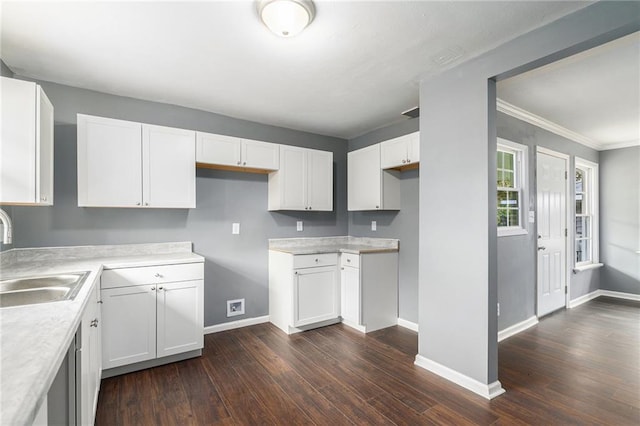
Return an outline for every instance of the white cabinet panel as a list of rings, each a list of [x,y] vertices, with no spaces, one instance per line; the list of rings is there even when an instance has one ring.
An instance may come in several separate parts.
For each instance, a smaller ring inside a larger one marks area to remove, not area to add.
[[[232,166],[241,166],[241,147],[242,139],[229,136],[197,132],[196,140],[197,140],[196,162],[201,163],[214,164]]]
[[[143,125],[143,201],[145,206],[171,208],[196,208],[195,182],[195,132],[187,130],[148,125]]]
[[[339,315],[339,298],[336,271],[336,266],[321,267],[300,269],[295,270],[295,275],[293,291],[293,299],[294,311],[293,326],[298,327],[315,323],[335,318]]]
[[[103,368],[106,369],[156,358],[156,292],[155,285],[144,285],[102,290],[103,330]]]
[[[81,341],[80,350],[80,393],[76,395],[76,403],[79,407],[79,415],[80,419],[79,424],[86,425],[93,425],[97,406],[101,375],[101,329],[103,326],[101,320],[101,314],[99,302],[99,287],[96,286],[89,299],[82,318],[80,336]]]
[[[380,143],[348,153],[348,211],[373,210],[400,210],[400,185],[399,172],[394,170],[382,170],[380,166]]]
[[[142,125],[139,123],[78,114],[78,205],[90,207],[132,207],[141,206],[142,200],[142,148],[141,141]]]
[[[157,301],[157,356],[161,357],[203,348],[203,280],[198,280],[184,282],[163,284],[158,286]]]
[[[419,163],[419,131],[411,134],[405,135],[389,140],[380,143],[381,149],[381,168],[385,169],[399,167],[404,167]]]
[[[253,168],[265,170],[279,170],[279,145],[277,144],[251,140],[243,140],[241,158],[243,167]]]
[[[269,210],[298,210],[333,211],[333,153],[329,152],[290,146],[280,145],[280,167],[278,171],[269,174]]]
[[[361,324],[360,311],[360,305],[361,301],[360,292],[360,271],[357,267],[343,266],[341,269],[341,314],[343,321],[349,325],[356,326]]]
[[[1,115],[0,164],[0,203],[28,205],[53,205],[53,163],[54,135],[53,106],[40,86],[34,83],[0,76]]]

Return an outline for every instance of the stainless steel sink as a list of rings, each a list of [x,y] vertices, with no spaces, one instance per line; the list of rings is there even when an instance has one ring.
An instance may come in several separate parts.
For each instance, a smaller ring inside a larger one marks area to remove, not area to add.
[[[51,302],[65,300],[73,300],[80,290],[82,285],[90,272],[80,272],[78,273],[73,273],[33,277],[0,281],[0,307],[8,307]]]

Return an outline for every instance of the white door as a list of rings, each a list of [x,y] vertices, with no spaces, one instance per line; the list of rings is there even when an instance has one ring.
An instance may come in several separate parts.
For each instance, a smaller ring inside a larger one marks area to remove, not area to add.
[[[83,115],[79,114],[77,126],[78,172],[78,206],[111,207],[136,207],[142,204],[142,154],[141,139],[142,125],[138,123]]]
[[[306,155],[307,149],[282,145],[280,147],[280,180],[280,209],[285,210],[305,210],[306,204],[307,172],[307,168]]]
[[[308,268],[295,270],[293,297],[294,311],[293,326],[297,327],[315,323],[326,320],[338,318],[339,314],[339,300],[337,271],[336,266]]]
[[[232,166],[239,166],[240,164],[242,139],[228,136],[197,132],[197,162],[202,163],[223,165]]]
[[[195,181],[195,131],[148,125],[144,124],[143,129],[143,200],[145,206],[169,208],[196,208]]]
[[[242,166],[245,167],[267,170],[279,170],[279,145],[265,142],[250,140],[245,140],[242,144]]]
[[[344,266],[341,271],[341,315],[344,322],[354,325],[361,325],[360,310],[360,272],[359,268]]]
[[[323,211],[333,211],[333,156],[330,152],[310,150],[307,153],[307,170],[308,174],[307,203],[308,210]]]
[[[537,201],[538,223],[538,244],[537,251],[538,275],[537,279],[538,307],[537,312],[539,317],[561,308],[565,306],[566,296],[565,292],[566,284],[567,225],[566,221],[567,195],[566,183],[568,166],[568,159],[562,155],[537,151]]]
[[[371,146],[354,151],[348,153],[348,211],[369,210],[373,210],[381,208],[382,201],[381,194],[380,144],[376,144]]]
[[[101,290],[102,302],[102,318],[103,326],[102,330],[103,342],[102,364],[104,369],[111,368],[156,358],[156,285],[144,285],[127,287],[107,289]]]
[[[157,358],[203,348],[203,279],[165,284],[159,284],[157,295]]]

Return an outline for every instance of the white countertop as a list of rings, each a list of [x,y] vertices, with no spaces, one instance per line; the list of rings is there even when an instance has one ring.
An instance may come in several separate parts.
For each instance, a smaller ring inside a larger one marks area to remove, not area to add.
[[[389,252],[397,252],[399,249],[399,240],[395,239],[343,236],[337,237],[317,237],[305,238],[269,239],[269,249],[289,253],[295,255],[330,253],[346,253],[359,254]]]
[[[40,406],[44,400],[77,330],[89,296],[99,281],[102,270],[115,268],[203,262],[205,258],[191,252],[191,243],[186,243],[144,244],[113,246],[97,246],[38,249],[20,249],[2,253],[0,276],[3,280],[23,277],[85,271],[91,272],[74,300],[4,308],[0,308],[0,425],[31,425]]]

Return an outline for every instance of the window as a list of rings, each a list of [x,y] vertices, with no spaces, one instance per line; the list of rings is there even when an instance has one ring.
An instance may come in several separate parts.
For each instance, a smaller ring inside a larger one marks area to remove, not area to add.
[[[598,165],[576,157],[575,178],[575,265],[579,266],[598,263],[598,219],[597,215],[598,211]]]
[[[527,147],[502,139],[498,139],[497,152],[497,216],[498,236],[518,235],[527,234],[524,215],[528,201],[526,179]]]

